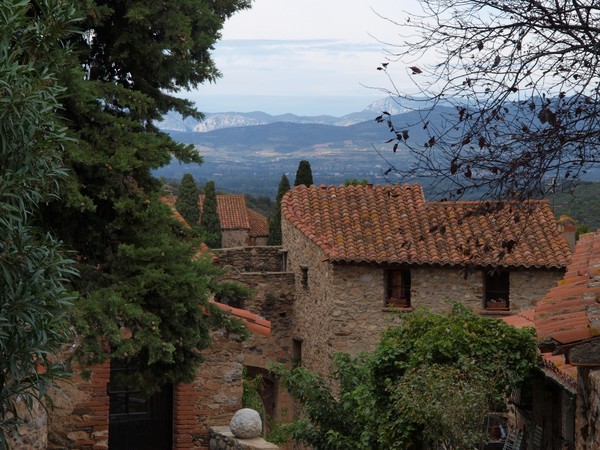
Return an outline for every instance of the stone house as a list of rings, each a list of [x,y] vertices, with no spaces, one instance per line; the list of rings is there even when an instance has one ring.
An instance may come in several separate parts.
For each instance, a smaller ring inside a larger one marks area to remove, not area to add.
[[[505,322],[518,327],[534,327],[542,361],[541,372],[533,383],[530,395],[517,397],[512,403],[513,425],[523,433],[527,449],[557,449],[594,450],[600,447],[600,231],[581,236],[563,279],[542,298],[532,310],[524,312],[517,316],[504,318]]]
[[[547,202],[508,203],[504,202],[427,202],[419,185],[396,186],[297,187],[286,193],[281,203],[283,248],[287,253],[287,266],[295,275],[294,325],[291,331],[294,355],[308,368],[327,375],[334,352],[344,351],[351,354],[374,349],[382,330],[399,320],[398,312],[407,313],[420,306],[440,311],[449,309],[450,302],[459,301],[482,314],[495,316],[512,315],[532,307],[562,276],[572,252],[560,231]]]
[[[222,233],[222,247],[226,248],[248,246],[263,246],[267,244],[268,236],[269,232],[267,219],[260,214],[248,208],[243,195],[229,194],[231,195],[217,195],[217,211],[220,220]],[[199,200],[200,214],[202,214],[202,207],[205,195],[200,195]]]

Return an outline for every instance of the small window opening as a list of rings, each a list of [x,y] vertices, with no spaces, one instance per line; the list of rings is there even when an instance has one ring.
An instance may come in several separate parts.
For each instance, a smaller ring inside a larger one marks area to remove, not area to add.
[[[301,272],[301,286],[305,288],[309,287],[308,286],[308,267],[306,266],[300,266]]]
[[[292,354],[293,362],[293,366],[296,367],[301,366],[302,362],[302,339],[297,338],[293,338]]]
[[[484,283],[484,297],[486,309],[496,309],[505,310],[509,309],[509,271],[500,271],[494,270],[487,272],[486,271]]]
[[[387,272],[386,283],[386,306],[399,307],[410,307],[411,303],[411,274],[409,269],[400,269],[398,270],[390,270]]]

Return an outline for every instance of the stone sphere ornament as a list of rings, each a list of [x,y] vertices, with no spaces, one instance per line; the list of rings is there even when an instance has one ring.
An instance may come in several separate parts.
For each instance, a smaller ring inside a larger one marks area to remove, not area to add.
[[[230,422],[230,429],[234,436],[241,439],[246,439],[259,437],[262,431],[262,421],[259,413],[255,410],[248,408],[243,408],[236,412]]]

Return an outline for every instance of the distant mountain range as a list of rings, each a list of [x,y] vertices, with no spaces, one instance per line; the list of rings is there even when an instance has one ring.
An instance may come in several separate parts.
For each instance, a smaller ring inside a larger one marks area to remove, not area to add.
[[[399,181],[394,172],[384,175],[390,164],[396,167],[406,167],[412,164],[412,155],[401,145],[394,153],[388,140],[393,137],[385,123],[377,123],[374,119],[384,111],[391,113],[396,129],[407,131],[411,144],[417,146],[425,144],[430,139],[422,125],[426,119],[431,130],[443,122],[443,116],[456,113],[456,108],[438,104],[432,111],[425,102],[398,103],[392,99],[384,99],[368,106],[362,111],[340,117],[326,116],[307,117],[288,114],[273,116],[263,112],[245,113],[221,113],[207,114],[205,120],[201,122],[171,114],[157,125],[180,142],[194,145],[205,161],[201,166],[182,164],[176,161],[155,171],[155,175],[169,179],[179,181],[185,173],[191,173],[199,185],[213,179],[219,191],[244,193],[274,197],[282,174],[287,174],[292,185],[299,160],[308,160],[311,165],[315,184],[337,185],[356,178],[379,184]],[[587,180],[600,180],[600,170],[589,170]]]
[[[325,116],[306,117],[289,114],[274,116],[261,112],[249,113],[222,113],[206,114],[206,119],[201,122],[171,114],[157,125],[179,142],[195,145],[205,162],[200,166],[181,164],[175,161],[155,172],[158,176],[179,181],[185,173],[191,173],[199,185],[214,179],[218,190],[274,197],[282,174],[288,174],[291,184],[300,159],[310,160],[315,184],[342,184],[349,179],[366,179],[375,183],[387,182],[384,172],[388,167],[387,158],[397,166],[410,164],[409,154],[401,148],[394,154],[386,142],[391,136],[387,126],[375,121],[375,117],[386,111],[394,116],[394,124],[401,129],[407,129],[412,143],[424,143],[429,139],[422,125],[423,118],[416,106],[426,106],[418,103],[400,105],[392,99],[384,99],[370,105],[362,111],[341,117]],[[439,120],[441,115],[451,111],[448,107],[438,106],[426,119],[432,121]]]
[[[367,121],[372,120],[383,111],[387,111],[392,115],[401,114],[424,106],[415,102],[403,102],[403,106],[391,98],[384,98],[369,105],[363,111],[351,113],[340,117],[336,117],[328,115],[312,116],[298,116],[294,114],[271,115],[260,111],[247,113],[233,112],[205,113],[205,119],[201,121],[191,118],[183,119],[178,113],[170,112],[161,121],[155,123],[159,128],[165,131],[190,132],[207,132],[227,128],[263,125],[283,122],[287,123],[314,124],[338,126],[348,126]]]

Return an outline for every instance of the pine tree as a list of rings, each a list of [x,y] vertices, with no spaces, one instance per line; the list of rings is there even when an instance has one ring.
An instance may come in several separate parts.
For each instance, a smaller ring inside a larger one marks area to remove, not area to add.
[[[194,179],[192,175],[187,173],[183,175],[178,191],[178,195],[175,204],[177,210],[191,226],[193,226],[199,223],[199,193]]]
[[[221,225],[218,213],[217,203],[217,199],[214,182],[210,181],[206,183],[204,190],[205,197],[203,202],[202,213],[200,220],[200,224],[202,229],[205,234],[205,243],[211,248],[221,248],[222,244],[222,234]]]
[[[269,230],[268,245],[282,245],[281,215],[281,201],[285,193],[290,190],[290,183],[285,173],[281,178],[278,188],[275,209],[269,220]]]
[[[81,354],[89,363],[119,357],[133,370],[137,386],[149,394],[169,382],[193,380],[201,358],[198,351],[209,346],[209,325],[198,306],[207,304],[208,285],[214,270],[203,258],[193,259],[199,242],[179,240],[174,230],[179,227],[170,210],[160,199],[162,183],[152,176],[152,170],[169,163],[173,156],[182,162],[200,163],[202,159],[192,146],[177,143],[156,128],[154,122],[171,108],[185,115],[200,116],[189,101],[175,97],[171,93],[196,86],[203,81],[214,81],[219,75],[210,54],[224,21],[236,11],[249,6],[251,2],[243,0],[175,0],[168,2],[78,0],[84,33],[74,34],[66,44],[76,49],[67,68],[58,75],[67,89],[62,98],[61,113],[73,141],[65,145],[64,165],[70,176],[65,182],[63,199],[50,202],[44,212],[44,227],[55,231],[64,242],[77,253],[81,278],[77,287],[80,295],[76,302],[79,331],[82,335]]]
[[[314,184],[313,179],[310,163],[306,160],[302,160],[299,164],[296,174],[294,186],[304,185],[308,187],[313,184]]]
[[[63,245],[50,233],[45,233],[38,228],[39,205],[58,196],[57,182],[66,175],[61,159],[66,136],[54,112],[60,107],[57,99],[65,91],[57,82],[55,74],[67,60],[68,50],[60,43],[73,26],[74,11],[64,1],[48,0],[37,4],[13,1],[0,2],[0,82],[2,92],[0,107],[0,374],[0,448],[7,448],[4,431],[19,418],[7,416],[17,400],[30,409],[35,402],[44,398],[52,381],[65,375],[59,354],[61,347],[72,339],[69,329],[72,298],[69,281],[76,273],[73,261],[65,257]]]

